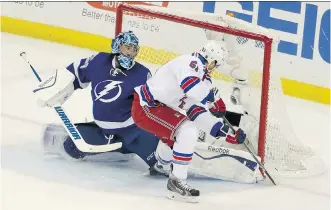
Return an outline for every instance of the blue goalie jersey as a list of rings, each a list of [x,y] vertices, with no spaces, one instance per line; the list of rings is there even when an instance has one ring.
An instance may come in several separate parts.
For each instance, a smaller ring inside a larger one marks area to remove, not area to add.
[[[131,69],[119,71],[115,67],[115,55],[103,52],[71,64],[66,68],[75,75],[74,86],[75,90],[81,88],[86,88],[90,83],[92,88],[91,95],[93,102],[93,114],[95,122],[99,127],[103,129],[106,134],[120,134],[124,132],[128,132],[131,128],[136,126],[131,116],[131,107],[133,99],[134,88],[141,85],[145,84],[147,80],[151,75],[150,70],[136,61]]]

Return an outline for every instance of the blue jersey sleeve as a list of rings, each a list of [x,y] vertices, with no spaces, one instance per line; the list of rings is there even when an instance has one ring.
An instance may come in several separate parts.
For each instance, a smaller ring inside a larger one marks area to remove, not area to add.
[[[88,58],[84,58],[70,64],[67,68],[75,77],[74,84],[74,88],[75,90],[79,88],[82,89],[88,87],[90,80],[88,76],[89,71],[89,67],[88,69],[90,63],[96,55],[92,55],[92,56]]]

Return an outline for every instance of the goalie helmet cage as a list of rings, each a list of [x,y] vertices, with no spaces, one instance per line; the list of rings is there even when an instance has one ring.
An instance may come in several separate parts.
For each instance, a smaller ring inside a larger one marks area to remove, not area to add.
[[[324,171],[324,162],[308,147],[304,146],[293,133],[289,120],[285,115],[284,110],[279,108],[282,104],[284,98],[278,74],[272,67],[272,52],[277,46],[279,39],[268,30],[258,26],[253,26],[245,22],[232,17],[205,13],[191,13],[178,10],[149,6],[121,4],[117,9],[116,17],[115,36],[122,31],[133,30],[140,40],[140,50],[136,60],[141,62],[145,62],[152,65],[156,68],[181,54],[193,52],[206,43],[208,34],[219,41],[226,41],[229,52],[235,54],[246,51],[240,46],[253,47],[247,50],[242,63],[247,59],[248,64],[240,66],[252,66],[252,61],[262,58],[253,68],[260,69],[260,73],[249,73],[249,80],[248,85],[252,85],[252,89],[258,87],[259,91],[259,117],[258,142],[255,146],[258,154],[261,158],[261,162],[266,165],[270,172],[289,177],[308,176],[319,174]],[[215,75],[226,81],[232,81],[227,76]],[[201,33],[204,39],[197,38]],[[248,41],[252,41],[252,45],[247,45]],[[190,35],[194,36],[194,40],[190,39]],[[180,52],[179,47],[186,52]],[[194,44],[200,41],[199,45]],[[179,36],[183,36],[181,41]]]

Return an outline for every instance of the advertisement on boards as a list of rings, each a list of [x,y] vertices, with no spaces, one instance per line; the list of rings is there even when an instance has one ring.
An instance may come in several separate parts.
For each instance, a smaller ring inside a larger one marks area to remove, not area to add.
[[[125,2],[129,4],[146,6],[152,8],[166,8],[172,11],[178,10],[178,16],[183,12],[209,13],[223,15],[230,13],[235,17],[251,24],[269,29],[280,38],[275,55],[283,62],[276,64],[278,69],[282,70],[282,75],[287,78],[324,87],[330,88],[330,4],[326,2],[218,2],[211,1],[190,2],[144,2]],[[21,2],[7,2],[2,4],[2,16],[25,20],[73,30],[105,37],[110,39],[114,37],[116,17],[116,9],[121,2],[38,2]],[[126,14],[126,18],[123,23],[124,29],[137,31],[143,42],[148,43],[152,46],[169,50],[176,48],[179,53],[188,51],[196,47],[201,40],[198,33],[190,29],[178,31],[178,27],[174,24],[167,23],[137,14]],[[181,36],[185,38],[185,42],[181,42]],[[169,36],[178,37],[170,40]]]

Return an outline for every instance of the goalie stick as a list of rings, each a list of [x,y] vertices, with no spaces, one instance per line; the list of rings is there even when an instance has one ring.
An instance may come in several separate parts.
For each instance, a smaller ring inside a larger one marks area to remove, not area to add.
[[[255,155],[247,145],[246,142],[244,144],[249,153],[251,154],[254,159],[263,170],[264,172],[268,177],[275,186],[276,184],[274,180],[270,175],[264,166],[257,158]],[[224,117],[223,118],[224,122],[228,125],[233,132],[235,131],[233,127],[228,120]]]
[[[122,147],[122,143],[121,142],[103,145],[93,145],[87,144],[76,127],[71,121],[60,104],[57,105],[53,107],[56,113],[59,117],[61,120],[61,122],[65,129],[76,146],[80,151],[85,152],[97,153],[113,151]],[[19,54],[29,66],[40,83],[42,81],[37,72],[30,63],[27,57],[25,52],[23,52]]]

